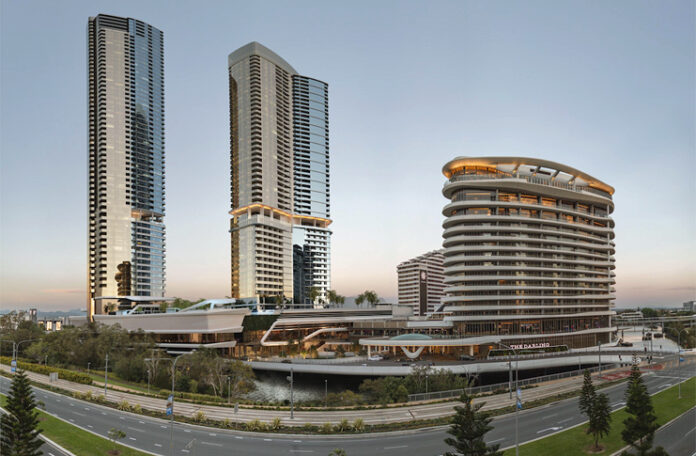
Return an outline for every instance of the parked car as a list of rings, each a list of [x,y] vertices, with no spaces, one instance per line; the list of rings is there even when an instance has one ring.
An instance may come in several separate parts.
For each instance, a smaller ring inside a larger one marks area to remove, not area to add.
[[[384,359],[381,355],[372,355],[368,357],[369,362],[370,361],[380,361]]]
[[[464,354],[463,354],[461,355],[460,356],[460,360],[467,361],[472,361],[476,359],[472,356]]]

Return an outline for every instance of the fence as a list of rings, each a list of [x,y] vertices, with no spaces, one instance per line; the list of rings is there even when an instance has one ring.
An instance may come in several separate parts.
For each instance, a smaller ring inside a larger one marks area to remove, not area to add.
[[[585,369],[577,369],[572,371],[519,380],[517,383],[520,388],[528,385],[583,375]],[[460,396],[465,391],[462,389],[434,392],[410,394],[408,402],[451,398]],[[472,387],[467,389],[467,394],[472,395],[500,390],[509,391],[510,386],[509,382]],[[602,370],[611,369],[620,365],[617,364],[608,364],[602,366]],[[598,372],[600,367],[596,367],[586,368],[591,372]]]

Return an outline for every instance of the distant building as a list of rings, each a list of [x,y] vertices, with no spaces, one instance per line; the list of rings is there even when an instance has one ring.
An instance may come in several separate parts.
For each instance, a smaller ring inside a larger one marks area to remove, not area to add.
[[[696,301],[691,300],[693,301],[688,301],[683,303],[683,311],[692,312],[694,312],[696,307]]]
[[[38,313],[36,308],[31,308],[33,309],[29,309],[28,314],[30,321],[31,321],[35,324],[37,323],[38,317]]]
[[[398,282],[398,301],[400,305],[412,305],[414,315],[424,315],[429,312],[433,312],[441,303],[444,293],[444,261],[443,250],[435,250],[404,262],[397,266]]]
[[[42,327],[46,331],[58,331],[62,330],[63,323],[63,319],[59,318],[47,318],[38,321],[37,324]]]

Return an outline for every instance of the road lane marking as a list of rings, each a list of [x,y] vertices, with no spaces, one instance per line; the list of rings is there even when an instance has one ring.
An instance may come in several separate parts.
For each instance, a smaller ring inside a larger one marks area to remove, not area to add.
[[[501,438],[494,440],[487,442],[487,443],[491,444],[501,441],[505,440],[505,438]]]
[[[559,424],[564,423],[570,421],[571,421],[575,418],[570,417],[572,418],[568,418],[563,420],[558,421]]]
[[[90,409],[86,407],[84,407],[84,410],[89,411]]]
[[[270,441],[268,442],[272,441],[272,439],[268,439],[264,438],[263,440],[266,441]]]
[[[315,451],[311,450],[306,450],[290,449],[292,450],[288,450],[292,453],[312,453]]]
[[[293,440],[294,443],[302,443],[302,441],[300,440]]]
[[[220,447],[224,446],[222,444],[209,442],[205,441],[201,441],[202,444],[214,446]]]
[[[192,431],[185,429],[184,428],[184,432],[189,433]]]
[[[545,415],[542,419],[546,419],[554,417],[558,415],[558,413],[554,413],[554,414]]]
[[[240,439],[240,440],[244,438],[240,436],[235,436],[236,439]]]
[[[74,423],[74,420],[72,419],[70,419],[68,420]]]
[[[93,429],[93,426],[88,424],[87,427],[88,425],[88,427]]]
[[[105,412],[101,412],[101,414],[106,416],[108,414]]]
[[[396,446],[384,447],[385,450],[395,449],[406,448],[409,446],[407,445],[398,445],[400,446]]]
[[[558,430],[563,429],[563,427],[550,427],[552,428],[543,429],[539,431],[537,431],[537,435],[538,434],[549,431],[554,431],[554,432]]]
[[[215,437],[217,435],[214,433],[209,433],[209,436],[211,436]]]
[[[147,432],[141,429],[136,428],[128,426],[127,428],[134,431],[143,433],[145,432]]]
[[[161,428],[167,429],[168,426],[161,425]]]
[[[140,424],[145,424],[144,421],[139,421]]]
[[[132,437],[129,437],[130,440],[136,441],[136,439]]]
[[[162,444],[157,443],[153,444],[158,447],[162,447]]]

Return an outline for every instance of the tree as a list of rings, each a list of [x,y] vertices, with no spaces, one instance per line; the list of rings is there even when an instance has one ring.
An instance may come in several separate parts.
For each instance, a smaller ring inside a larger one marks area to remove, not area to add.
[[[309,298],[311,303],[315,303],[318,298],[320,295],[320,290],[316,287],[310,287],[308,291],[308,296]]]
[[[0,425],[2,432],[2,437],[0,441],[0,454],[11,456],[38,456],[44,454],[38,449],[43,445],[43,441],[38,437],[41,432],[38,428],[38,413],[35,409],[37,404],[28,379],[23,370],[19,370],[14,377],[7,399],[6,409],[7,413],[0,418]]]
[[[111,428],[108,433],[109,438],[114,444],[114,449],[108,453],[118,456],[119,452],[116,445],[118,440],[122,439],[126,437],[126,433],[119,429],[115,428]]]
[[[622,438],[625,443],[633,447],[638,453],[638,455],[647,455],[652,445],[654,437],[654,433],[659,426],[656,422],[657,419],[651,402],[651,398],[643,381],[637,364],[633,364],[625,395],[626,407],[626,412],[630,415],[623,422],[625,427],[622,433]]]
[[[594,396],[590,410],[589,417],[588,433],[592,434],[594,438],[594,449],[599,450],[600,448],[598,444],[600,438],[607,435],[610,430],[611,416],[611,412],[608,398],[605,394],[601,393]]]
[[[375,291],[367,290],[361,294],[356,298],[355,303],[359,306],[366,302],[373,307],[381,300]]]
[[[590,419],[592,408],[596,398],[596,393],[595,388],[592,382],[591,376],[589,370],[586,369],[584,372],[584,380],[579,401],[579,408],[582,414],[584,414],[589,419]]]
[[[330,454],[329,452],[329,456],[347,456],[347,454],[345,450],[341,448],[335,448]]]
[[[484,404],[482,403],[475,405],[472,404],[473,398],[464,392],[459,399],[465,405],[455,407],[456,412],[449,430],[447,432],[455,438],[445,438],[445,443],[453,447],[457,453],[446,453],[447,456],[463,455],[466,456],[502,456],[502,452],[498,451],[499,444],[487,446],[484,440],[485,434],[494,428],[490,424],[493,418],[487,413],[480,411]]]

